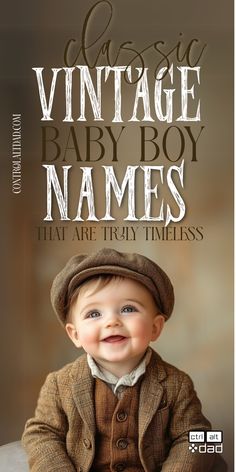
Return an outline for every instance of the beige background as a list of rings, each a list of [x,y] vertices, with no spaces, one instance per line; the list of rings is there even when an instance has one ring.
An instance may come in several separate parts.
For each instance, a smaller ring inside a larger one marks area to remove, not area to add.
[[[56,320],[50,305],[49,292],[53,277],[71,255],[80,252],[91,252],[105,245],[123,251],[141,252],[154,259],[167,271],[175,287],[176,303],[173,316],[155,347],[164,358],[190,374],[193,379],[205,412],[215,428],[224,431],[224,453],[232,471],[233,385],[233,140],[232,134],[233,112],[233,3],[193,1],[113,1],[113,19],[104,39],[112,38],[114,47],[126,40],[132,40],[139,49],[157,40],[165,40],[169,50],[177,41],[182,31],[185,44],[194,37],[207,44],[201,63],[201,85],[198,90],[201,101],[201,124],[206,127],[199,141],[198,162],[191,164],[187,148],[185,155],[185,183],[184,196],[187,203],[187,214],[181,226],[203,226],[203,241],[145,241],[141,222],[137,223],[137,241],[103,241],[101,229],[105,222],[97,223],[97,242],[73,241],[71,237],[75,223],[68,223],[68,236],[65,241],[37,241],[37,227],[44,224],[46,197],[45,171],[41,167],[40,126],[40,110],[35,78],[31,67],[42,66],[46,68],[63,66],[63,52],[67,40],[73,37],[80,38],[83,18],[93,2],[74,1],[60,2],[53,1],[33,4],[23,1],[11,8],[5,5],[1,21],[2,25],[1,90],[3,94],[1,111],[2,135],[1,182],[3,222],[1,231],[2,307],[1,352],[2,383],[0,392],[1,416],[1,444],[19,439],[26,419],[33,413],[39,389],[47,373],[58,368],[76,357],[77,353]],[[11,113],[22,113],[23,191],[19,197],[11,194]],[[128,139],[121,144],[119,162],[114,165],[118,175],[122,175],[127,164],[138,165],[137,126],[150,123],[126,123]],[[95,192],[101,217],[104,203],[101,165],[112,165],[108,153],[106,158],[94,165],[96,176]],[[61,83],[56,100],[54,125],[60,129],[62,142],[66,139],[68,126],[61,123],[64,110]],[[72,154],[68,163],[74,165],[71,192],[71,206],[72,216],[77,203],[79,165]],[[108,86],[105,92],[104,115],[108,118],[98,126],[112,125],[109,119],[112,103],[112,87]],[[123,92],[125,119],[130,119],[126,111],[132,103],[132,92],[125,87]],[[150,52],[145,56],[147,66],[152,70],[157,62],[157,56]],[[101,26],[104,17],[102,13],[90,30],[91,38]],[[125,209],[117,212],[116,226],[131,225],[121,220],[125,216]],[[74,122],[81,144],[84,139],[84,124]],[[154,125],[162,135],[168,125],[156,121]],[[170,166],[166,159],[161,156],[152,164]],[[138,190],[137,205],[142,206],[142,191]],[[53,224],[60,226],[65,224],[57,220]],[[75,91],[74,107],[76,111],[77,99]],[[86,125],[97,125],[90,119]],[[188,123],[174,124],[181,128]],[[174,104],[178,108],[178,97]]]

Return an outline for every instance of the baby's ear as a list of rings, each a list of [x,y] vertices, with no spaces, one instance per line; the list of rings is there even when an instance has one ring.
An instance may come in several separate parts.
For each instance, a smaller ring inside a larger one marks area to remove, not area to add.
[[[81,347],[81,343],[80,343],[78,330],[75,327],[73,323],[67,323],[65,326],[66,331],[69,337],[77,348]]]
[[[164,326],[165,320],[164,316],[161,314],[157,314],[154,319],[153,322],[153,324],[152,339],[150,340],[154,341],[159,337],[161,333]]]

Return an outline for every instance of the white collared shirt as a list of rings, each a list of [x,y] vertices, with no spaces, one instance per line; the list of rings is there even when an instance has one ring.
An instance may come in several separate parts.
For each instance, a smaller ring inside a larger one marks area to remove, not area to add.
[[[135,368],[132,372],[126,374],[119,378],[95,362],[91,355],[87,353],[87,361],[91,371],[91,373],[94,378],[98,378],[106,382],[106,383],[112,390],[115,395],[120,398],[123,392],[127,386],[134,386],[142,375],[146,372],[146,367],[150,360],[152,353],[152,349],[148,348],[144,356],[139,364]]]

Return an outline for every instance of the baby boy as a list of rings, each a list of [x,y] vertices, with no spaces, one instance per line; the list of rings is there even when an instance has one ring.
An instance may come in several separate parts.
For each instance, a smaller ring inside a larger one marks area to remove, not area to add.
[[[103,249],[95,254],[73,256],[54,280],[51,293],[52,306],[70,338],[77,348],[83,347],[85,354],[57,372],[49,374],[41,390],[34,418],[28,420],[23,436],[23,443],[28,453],[30,470],[34,472],[89,472],[123,471],[130,472],[192,472],[225,471],[226,467],[219,454],[202,454],[196,451],[192,453],[188,439],[189,430],[202,431],[210,429],[210,424],[201,411],[201,405],[189,376],[163,361],[160,356],[149,347],[150,342],[157,340],[161,333],[165,322],[171,315],[174,303],[173,287],[166,273],[154,262],[139,254],[121,253],[111,249]]]

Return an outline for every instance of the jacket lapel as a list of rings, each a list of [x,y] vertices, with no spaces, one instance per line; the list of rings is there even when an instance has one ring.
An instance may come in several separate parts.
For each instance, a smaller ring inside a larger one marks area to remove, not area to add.
[[[158,408],[160,404],[162,398],[163,392],[163,388],[160,382],[166,377],[166,373],[160,357],[153,351],[152,356],[150,362],[147,367],[146,373],[142,382],[140,391],[139,408],[139,440],[141,441],[146,430]]]
[[[93,398],[93,390],[94,380],[91,375],[89,367],[87,363],[86,355],[83,355],[76,361],[71,372],[71,377],[73,377],[72,388],[73,399],[81,417],[83,421],[87,426],[94,436],[96,427],[95,422],[95,414]]]

